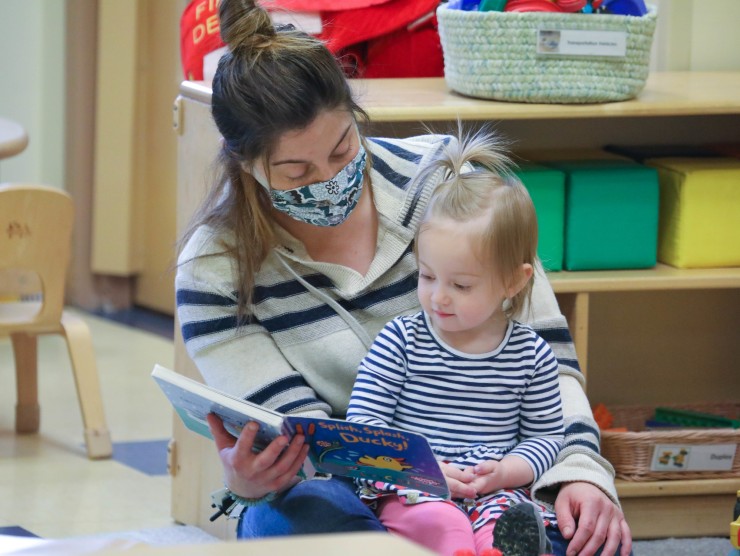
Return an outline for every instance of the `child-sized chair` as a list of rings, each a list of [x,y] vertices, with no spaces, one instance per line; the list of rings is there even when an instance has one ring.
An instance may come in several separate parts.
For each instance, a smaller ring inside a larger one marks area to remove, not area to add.
[[[89,328],[84,321],[64,310],[64,297],[66,273],[70,258],[74,208],[71,197],[63,191],[39,185],[0,184],[0,271],[11,277],[13,271],[38,276],[43,299],[28,301],[21,298],[0,299],[0,336],[10,336],[14,353],[17,381],[16,432],[21,433],[35,433],[39,430],[40,412],[38,400],[37,336],[41,334],[60,334],[65,338],[71,360],[82,416],[88,457],[92,459],[109,457],[112,453],[112,446],[105,419],[95,358]]]

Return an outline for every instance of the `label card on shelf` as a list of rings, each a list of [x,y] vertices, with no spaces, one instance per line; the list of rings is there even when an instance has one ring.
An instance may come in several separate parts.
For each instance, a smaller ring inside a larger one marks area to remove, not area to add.
[[[737,444],[691,445],[659,444],[654,447],[651,471],[668,471],[672,472],[691,471],[728,471],[732,469],[735,455],[737,448]]]
[[[627,33],[622,31],[547,29],[539,29],[537,36],[537,54],[543,56],[595,57],[613,57],[624,58],[626,54]]]

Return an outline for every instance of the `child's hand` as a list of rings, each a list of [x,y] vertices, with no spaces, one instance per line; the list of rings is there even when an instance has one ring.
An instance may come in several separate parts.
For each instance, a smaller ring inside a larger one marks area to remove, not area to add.
[[[534,472],[527,462],[522,458],[515,455],[507,455],[501,461],[489,460],[472,467],[473,478],[467,483],[481,495],[488,494],[497,490],[504,489],[518,488],[531,484],[534,479]]]
[[[481,495],[487,494],[503,488],[508,488],[506,466],[500,461],[490,460],[471,467],[472,478],[468,484],[475,489]]]
[[[475,476],[469,468],[462,469],[454,465],[440,462],[440,467],[445,477],[452,498],[475,498],[477,494],[476,489],[471,486],[470,481],[475,479]]]

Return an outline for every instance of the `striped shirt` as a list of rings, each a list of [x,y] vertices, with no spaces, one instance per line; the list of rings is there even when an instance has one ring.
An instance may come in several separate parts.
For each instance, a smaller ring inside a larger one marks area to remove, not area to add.
[[[503,341],[494,351],[482,354],[465,354],[446,345],[430,326],[426,314],[422,312],[415,315],[396,318],[384,328],[361,363],[346,418],[359,423],[392,426],[421,433],[427,437],[435,453],[441,460],[466,465],[473,465],[491,459],[500,460],[504,455],[515,454],[528,462],[537,478],[554,463],[563,439],[563,422],[557,372],[557,362],[550,348],[530,327],[511,321]]]

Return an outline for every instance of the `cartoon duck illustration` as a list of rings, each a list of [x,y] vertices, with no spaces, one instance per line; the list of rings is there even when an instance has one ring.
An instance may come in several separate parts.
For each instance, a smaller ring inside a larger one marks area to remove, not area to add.
[[[685,449],[681,449],[677,455],[673,456],[673,460],[674,466],[679,467],[683,467],[685,463],[685,459],[689,452]]]
[[[669,465],[672,454],[672,451],[664,451],[658,460],[661,465]]]
[[[401,471],[412,468],[414,466],[405,463],[405,458],[398,458],[387,456],[381,456],[373,457],[366,455],[361,457],[357,461],[358,464],[382,469],[390,469],[396,471]]]

